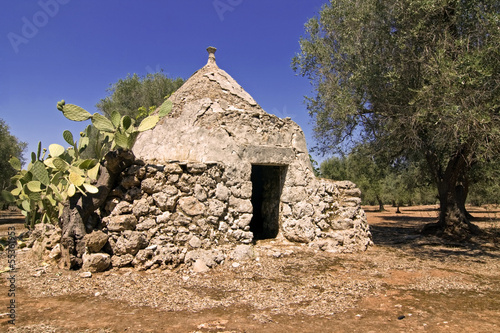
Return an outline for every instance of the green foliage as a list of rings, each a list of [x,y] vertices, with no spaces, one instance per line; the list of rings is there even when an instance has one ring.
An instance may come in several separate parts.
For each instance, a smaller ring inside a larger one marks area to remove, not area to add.
[[[16,137],[11,134],[7,125],[4,120],[0,119],[0,192],[8,189],[11,185],[10,178],[17,172],[16,170],[21,168],[22,163],[24,160],[23,153],[27,145],[23,142],[20,142]],[[3,194],[0,198],[0,209],[5,208],[10,200],[7,200]],[[8,161],[13,155],[20,162],[13,168]]]
[[[500,182],[498,181],[500,178],[500,157],[491,160],[486,163],[482,163],[477,165],[473,168],[471,177],[472,181],[469,190],[468,202],[473,205],[492,204],[500,204]]]
[[[414,151],[430,148],[440,155],[446,155],[456,151],[457,143],[482,148],[478,151],[492,153],[499,140],[500,56],[499,6],[497,1],[489,0],[456,1],[420,0],[388,1],[368,0],[358,1],[332,0],[321,12],[319,17],[311,19],[306,26],[307,37],[301,39],[301,52],[293,59],[293,67],[303,75],[310,77],[318,95],[308,99],[310,112],[316,118],[315,131],[321,151],[328,152],[345,149],[345,139],[361,142],[366,139],[380,143],[377,148],[410,154]]]
[[[348,163],[347,158],[343,157],[339,157],[335,156],[328,159],[324,161],[320,164],[319,173],[321,177],[339,181],[342,180],[348,180],[355,181],[355,175],[352,175],[349,171]]]
[[[382,182],[383,199],[385,203],[391,203],[398,206],[409,205],[420,205],[435,204],[437,200],[435,187],[421,168],[423,166],[409,162],[405,162],[404,164],[396,166],[390,168],[388,173]]]
[[[151,74],[142,77],[136,74],[129,75],[124,79],[119,80],[108,89],[109,95],[103,99],[96,105],[99,111],[110,119],[114,111],[123,116],[127,115],[132,119],[140,120],[149,116],[156,110],[157,106],[162,105],[166,99],[185,82],[179,78],[173,79],[168,77],[162,72]]]
[[[316,177],[318,177],[320,175],[320,171],[318,166],[318,162],[315,160],[314,159],[310,153],[309,156],[309,157],[313,171]]]
[[[349,180],[357,184],[362,193],[363,204],[369,204],[371,205],[378,204],[382,209],[384,204],[397,204],[401,205],[406,204],[410,205],[415,204],[434,204],[436,200],[435,188],[426,175],[422,165],[405,160],[393,161],[389,161],[378,158],[373,154],[368,146],[359,146],[346,156],[329,158],[323,162],[320,167],[320,175],[323,177],[336,180]]]
[[[32,153],[32,159],[25,170],[21,169],[21,162],[19,158],[13,157],[9,159],[10,166],[17,172],[11,179],[14,188],[10,191],[2,190],[2,198],[9,202],[14,202],[21,210],[26,219],[27,226],[33,227],[37,222],[56,223],[63,212],[64,202],[78,193],[82,195],[95,194],[99,191],[95,184],[98,180],[101,163],[104,159],[104,155],[99,154],[99,158],[89,159],[82,155],[88,146],[92,127],[89,125],[84,132],[80,133],[80,141],[75,141],[72,133],[66,130],[63,133],[63,138],[71,146],[67,148],[57,144],[51,144],[48,149],[41,149],[41,143],[39,143],[37,154]],[[94,126],[110,145],[111,149],[131,149],[138,133],[153,128],[161,118],[157,115],[148,116],[136,125],[134,121],[127,115],[121,116],[115,111],[110,119],[98,113],[92,115],[82,108],[71,104],[67,104],[63,100],[57,103],[57,107],[63,114],[67,118],[74,121],[82,121],[91,119]],[[164,107],[168,112],[171,108],[171,101],[166,101]]]
[[[378,203],[383,204],[385,197],[383,190],[383,184],[388,168],[386,165],[376,163],[375,159],[365,149],[359,148],[346,156],[338,157],[333,157],[323,162],[320,167],[322,177],[338,180],[350,180],[357,184],[362,193],[362,199],[365,204],[370,203]]]
[[[97,188],[91,184],[97,180],[99,165],[98,160],[81,160],[72,147],[66,149],[58,144],[50,144],[48,154],[45,148],[42,155],[37,154],[36,158],[30,162],[25,170],[18,169],[19,161],[15,156],[8,161],[16,168],[19,173],[11,178],[16,187],[10,193],[10,201],[15,202],[26,218],[26,224],[32,227],[36,222],[55,223],[62,212],[64,202],[78,191],[83,194],[90,193],[97,193]],[[9,196],[8,192],[3,194]]]
[[[150,115],[153,114],[157,107],[156,105],[151,105],[147,110],[146,108],[142,106],[138,108],[138,112],[136,117],[137,119],[141,119]]]
[[[57,103],[57,108],[61,111],[63,112],[64,116],[70,120],[75,121],[83,121],[87,120],[92,117],[92,115],[81,107],[74,105],[65,105],[65,101],[63,100]]]

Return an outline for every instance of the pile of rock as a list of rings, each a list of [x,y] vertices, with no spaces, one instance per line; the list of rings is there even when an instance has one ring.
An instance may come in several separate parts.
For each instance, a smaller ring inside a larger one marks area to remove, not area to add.
[[[28,248],[32,248],[32,253],[36,255],[38,259],[47,259],[56,262],[60,258],[61,254],[60,244],[61,234],[61,229],[57,226],[50,224],[36,224],[34,229],[31,232],[28,240],[26,244]]]

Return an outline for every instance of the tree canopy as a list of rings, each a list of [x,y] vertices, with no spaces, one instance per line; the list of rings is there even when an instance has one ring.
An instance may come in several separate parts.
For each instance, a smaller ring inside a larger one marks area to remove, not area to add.
[[[129,75],[124,79],[119,79],[116,83],[112,84],[108,90],[109,95],[100,101],[96,106],[105,116],[110,117],[113,111],[117,111],[120,115],[127,115],[134,119],[139,118],[144,118],[153,110],[160,106],[165,100],[165,98],[169,96],[183,84],[184,80],[180,78],[170,78],[162,72],[153,73],[142,77],[136,74]]]
[[[327,159],[322,162],[320,166],[320,176],[331,179],[340,180],[349,180],[355,182],[362,192],[361,197],[363,203],[371,205],[378,204],[380,212],[384,210],[384,205],[389,203],[394,206],[418,204],[434,204],[436,200],[435,187],[431,185],[428,179],[422,169],[422,163],[418,163],[404,159],[389,162],[385,159],[374,153],[364,145],[359,145],[348,154],[340,157],[336,156]]]
[[[26,143],[20,141],[14,136],[10,132],[8,126],[3,119],[0,119],[0,191],[7,188],[11,183],[10,179],[16,172],[16,170],[12,168],[8,161],[11,157],[15,157],[22,161],[23,161],[23,153],[27,145]]]
[[[309,78],[314,87],[315,95],[307,98],[309,112],[315,120],[315,135],[318,149],[324,153],[345,152],[362,143],[371,147],[372,151],[424,162],[438,190],[441,212],[438,223],[433,229],[436,233],[464,237],[475,229],[467,219],[464,205],[471,168],[477,163],[486,163],[500,152],[500,3],[495,0],[331,0],[320,13],[306,24],[306,36],[300,39],[301,51],[293,60],[292,67],[302,75]]]

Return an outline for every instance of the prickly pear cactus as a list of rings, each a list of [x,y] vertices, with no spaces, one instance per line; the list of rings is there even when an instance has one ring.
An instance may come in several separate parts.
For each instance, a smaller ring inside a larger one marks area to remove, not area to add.
[[[9,159],[10,164],[18,173],[10,179],[14,188],[10,191],[2,191],[2,197],[7,201],[16,203],[26,218],[26,225],[32,227],[38,222],[57,223],[58,219],[62,214],[65,200],[79,193],[85,195],[98,193],[98,188],[94,186],[99,176],[100,164],[104,157],[101,153],[102,149],[97,151],[98,159],[85,159],[81,157],[89,142],[90,124],[85,131],[81,132],[79,141],[75,141],[72,132],[65,130],[62,137],[71,146],[67,148],[57,144],[51,144],[48,149],[42,149],[39,142],[37,153],[31,153],[31,161],[24,170],[19,159],[13,158]],[[98,113],[91,114],[81,107],[71,104],[67,104],[63,100],[57,103],[57,109],[61,111],[66,118],[75,121],[84,121],[90,119],[103,138],[104,144],[109,143],[112,148],[131,149],[139,132],[149,130],[157,124],[160,118],[170,112],[171,104],[162,108],[158,115],[149,115],[136,125],[134,120],[127,116],[122,116],[115,111],[109,119]]]
[[[112,113],[110,119],[98,113],[91,114],[82,108],[72,104],[66,104],[63,100],[57,103],[57,107],[63,114],[67,118],[76,121],[84,121],[90,119],[95,128],[99,130],[103,135],[107,137],[111,144],[111,149],[118,147],[124,149],[131,149],[139,132],[147,131],[155,126],[161,118],[168,114],[172,110],[172,105],[170,101],[164,102],[157,115],[149,115],[143,119],[140,123],[136,125],[134,120],[127,115],[122,116],[116,111]]]
[[[15,202],[26,218],[26,224],[32,227],[36,222],[56,223],[62,211],[64,202],[70,197],[79,192],[85,195],[89,193],[97,193],[98,189],[92,184],[98,177],[99,164],[97,160],[82,160],[74,152],[72,147],[67,149],[57,144],[49,145],[48,155],[45,148],[42,154],[35,154],[25,170],[21,170],[21,162],[15,157],[9,160],[10,165],[19,172],[11,180],[15,188],[9,192],[3,193],[3,197],[8,197],[10,202]]]

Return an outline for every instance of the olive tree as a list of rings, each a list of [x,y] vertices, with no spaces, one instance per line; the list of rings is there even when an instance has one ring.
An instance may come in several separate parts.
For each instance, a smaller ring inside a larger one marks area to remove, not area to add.
[[[11,157],[15,157],[22,161],[23,161],[23,153],[27,145],[26,143],[22,142],[17,138],[11,134],[8,126],[3,119],[0,119],[0,191],[6,189],[12,184],[10,179],[16,172],[10,165],[8,161]],[[0,197],[0,208],[6,204],[6,200],[2,197]]]
[[[110,95],[100,100],[96,107],[102,114],[108,117],[115,111],[123,116],[127,115],[134,119],[140,120],[145,117],[159,106],[175,91],[185,82],[180,78],[170,78],[161,71],[156,73],[143,76],[137,74],[129,75],[124,79],[120,79],[115,83],[111,84],[107,90]]]
[[[500,151],[500,55],[499,2],[495,0],[331,0],[318,15],[306,23],[306,35],[300,39],[301,51],[294,58],[292,64],[294,69],[311,80],[315,94],[307,98],[309,112],[315,120],[315,134],[320,152],[347,151],[359,142],[370,142],[375,151],[426,163],[428,172],[438,191],[440,210],[439,221],[424,231],[464,239],[478,229],[469,222],[464,206],[471,169],[476,164],[486,163]]]

